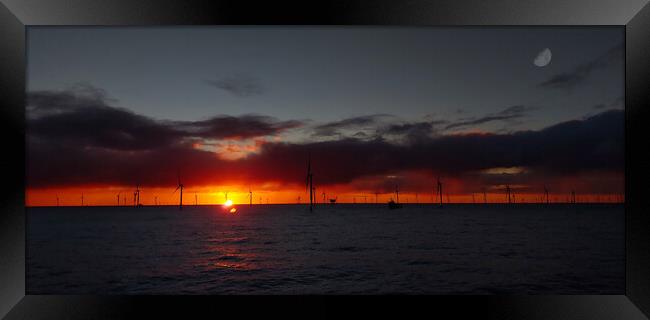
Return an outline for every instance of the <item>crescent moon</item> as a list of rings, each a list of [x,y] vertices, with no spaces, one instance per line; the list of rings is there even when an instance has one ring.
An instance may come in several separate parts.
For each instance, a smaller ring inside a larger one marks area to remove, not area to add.
[[[552,53],[550,49],[549,48],[545,48],[545,49],[538,53],[536,57],[533,62],[534,64],[535,65],[539,67],[543,67],[547,65],[551,62],[552,57]]]

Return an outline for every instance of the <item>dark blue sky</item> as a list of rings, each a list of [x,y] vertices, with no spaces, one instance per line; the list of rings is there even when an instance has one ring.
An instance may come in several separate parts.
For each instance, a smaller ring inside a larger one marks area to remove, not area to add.
[[[313,120],[314,125],[368,114],[386,114],[394,116],[393,120],[436,119],[462,123],[496,115],[513,106],[522,106],[526,115],[506,122],[497,120],[450,128],[456,130],[484,130],[488,131],[538,129],[563,121],[575,119],[609,108],[621,108],[624,84],[622,50],[609,59],[603,56],[623,44],[623,29],[618,27],[450,28],[428,27],[252,27],[30,27],[28,31],[28,90],[64,90],[83,84],[104,90],[116,105],[158,120],[201,120],[217,115],[263,114],[282,119]],[[574,74],[578,79],[564,87],[539,85],[553,77]],[[546,67],[535,67],[533,60],[546,47],[553,52],[552,62]]]

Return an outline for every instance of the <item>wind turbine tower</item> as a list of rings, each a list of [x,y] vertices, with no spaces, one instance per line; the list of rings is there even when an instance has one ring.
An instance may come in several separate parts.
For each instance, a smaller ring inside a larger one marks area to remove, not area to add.
[[[179,206],[179,210],[182,210],[183,202],[182,200],[183,196],[183,190],[184,186],[181,182],[180,175],[180,173],[178,173],[178,185],[176,189],[175,188],[174,193],[178,190],[180,190]]]
[[[311,162],[310,153],[308,156],[307,173],[306,182],[306,186],[309,190],[309,197],[310,201],[309,210],[311,213],[313,210],[313,190],[314,192],[313,185],[313,174],[311,170]]]
[[[546,204],[549,204],[549,194],[548,190],[546,186],[544,186],[544,193],[546,200]]]
[[[438,176],[437,181],[437,190],[439,197],[439,206],[442,207],[443,199],[442,192],[443,192],[442,188],[443,188],[442,184]]]
[[[134,193],[134,198],[135,206],[138,207],[140,206],[140,192],[139,185],[136,184],[136,189]]]

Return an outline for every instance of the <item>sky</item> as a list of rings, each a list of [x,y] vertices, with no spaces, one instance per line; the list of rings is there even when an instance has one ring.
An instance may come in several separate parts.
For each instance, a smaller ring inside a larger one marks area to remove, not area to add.
[[[248,189],[254,190],[256,202],[287,203],[307,199],[304,186],[307,156],[311,155],[317,194],[347,202],[369,201],[377,193],[387,200],[398,185],[407,201],[430,199],[434,182],[439,176],[453,201],[468,202],[474,193],[484,194],[492,201],[502,201],[504,185],[535,202],[546,184],[559,202],[574,190],[590,202],[623,193],[624,32],[618,27],[445,28],[435,27],[28,27],[27,80],[27,205],[54,205],[57,197],[68,205],[77,205],[84,191],[87,204],[114,204],[118,193],[131,195],[137,183],[143,190],[143,201],[173,202],[179,173],[188,192],[197,194],[187,202],[212,203],[223,201],[227,190],[235,202],[248,202]],[[534,63],[544,51],[551,53],[550,62]]]

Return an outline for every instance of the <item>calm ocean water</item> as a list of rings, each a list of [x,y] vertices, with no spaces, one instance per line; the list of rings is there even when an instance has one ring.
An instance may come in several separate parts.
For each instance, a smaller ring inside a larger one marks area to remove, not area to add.
[[[310,214],[304,205],[276,205],[238,206],[237,214],[229,214],[219,206],[186,206],[182,212],[175,207],[142,207],[28,208],[27,294],[366,294],[389,293],[480,294],[510,293],[517,294],[624,294],[624,210],[622,205],[448,205],[443,208],[429,205],[407,205],[401,210],[389,210],[383,205],[339,205],[318,207]]]

